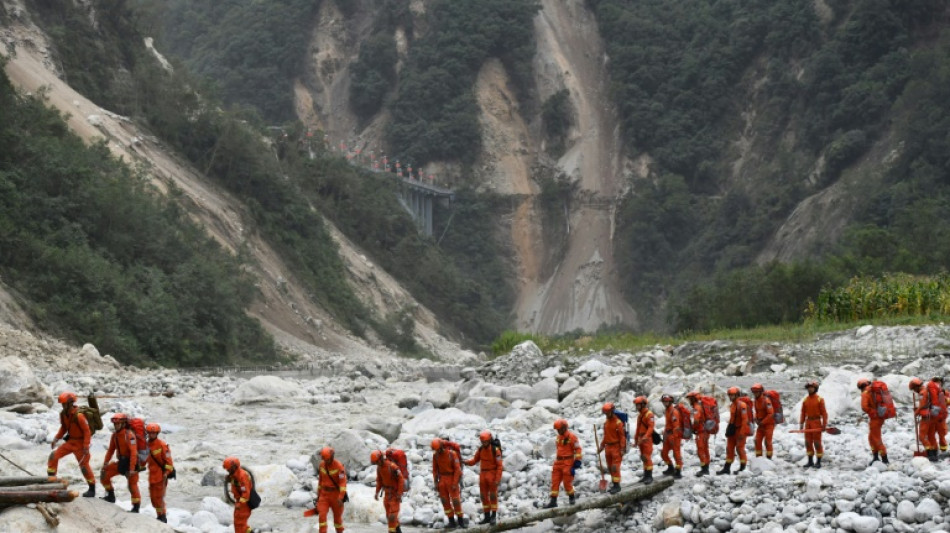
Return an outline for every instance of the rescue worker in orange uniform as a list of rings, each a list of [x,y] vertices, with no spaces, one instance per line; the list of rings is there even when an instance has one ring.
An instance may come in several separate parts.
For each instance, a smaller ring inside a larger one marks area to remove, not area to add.
[[[865,378],[860,378],[857,383],[857,387],[861,392],[861,408],[867,415],[869,419],[869,427],[868,442],[872,452],[872,459],[870,465],[879,460],[885,464],[889,463],[887,454],[887,450],[882,437],[882,429],[885,419],[879,415],[873,404],[872,394],[870,386],[871,382]]]
[[[224,459],[222,466],[228,473],[224,483],[229,484],[234,503],[233,523],[235,533],[253,533],[253,529],[249,527],[248,522],[252,511],[248,503],[251,497],[252,481],[249,474],[242,468],[238,458],[230,456]]]
[[[663,444],[661,451],[661,457],[667,467],[662,474],[666,476],[672,476],[677,479],[682,478],[682,460],[681,447],[683,436],[681,413],[676,405],[672,396],[668,395],[662,395],[661,401],[665,407],[665,424]],[[672,451],[675,462],[675,467],[670,458],[670,451]]]
[[[440,497],[445,515],[449,518],[448,528],[467,527],[462,511],[460,491],[460,484],[462,473],[461,459],[455,450],[444,445],[442,439],[437,438],[432,440],[431,445],[433,450],[432,469],[434,481]]]
[[[79,407],[75,405],[77,398],[76,394],[67,391],[59,394],[58,401],[62,406],[62,411],[60,415],[60,427],[51,444],[52,451],[48,457],[47,474],[51,481],[56,479],[59,460],[66,455],[73,454],[79,463],[80,470],[88,485],[88,490],[81,495],[85,497],[95,497],[95,477],[90,465],[90,444],[92,432],[84,415],[78,412]],[[60,439],[64,439],[64,443],[57,448],[57,444]]]
[[[405,480],[402,471],[396,463],[387,459],[381,451],[375,450],[370,453],[370,462],[377,466],[376,485],[374,500],[378,501],[380,492],[385,492],[383,501],[387,519],[388,533],[402,533],[399,521],[399,515],[402,496],[405,484]]]
[[[346,493],[347,483],[347,478],[345,469],[341,462],[334,458],[335,450],[331,447],[322,447],[320,454],[322,461],[319,466],[318,480],[317,508],[319,520],[319,533],[327,533],[327,521],[328,513],[332,510],[334,525],[336,533],[342,533],[344,529],[343,519],[344,509],[344,503],[348,501],[348,497]]]
[[[108,502],[115,503],[115,494],[111,479],[117,475],[126,477],[131,497],[132,508],[129,512],[138,513],[139,511],[141,498],[138,486],[139,473],[136,469],[138,451],[135,433],[128,426],[128,416],[123,413],[116,413],[111,419],[115,430],[110,439],[110,443],[104,459],[104,466],[100,474],[100,480],[107,493],[103,499]],[[114,455],[116,456],[116,462],[110,462]]]
[[[157,514],[157,518],[160,522],[167,523],[166,510],[164,498],[169,478],[173,480],[176,476],[169,445],[157,437],[162,430],[157,423],[146,424],[148,460],[147,460],[150,501]]]
[[[915,416],[919,417],[918,437],[926,451],[928,459],[932,462],[937,462],[938,456],[937,430],[939,414],[939,408],[936,403],[939,390],[935,383],[931,381],[925,385],[921,379],[915,377],[910,380],[909,389],[919,395],[915,409]]]
[[[765,454],[768,459],[772,459],[773,453],[773,435],[776,423],[774,415],[775,413],[775,407],[768,396],[764,394],[765,390],[763,385],[759,383],[754,383],[750,389],[754,397],[753,405],[754,415],[757,426],[754,439],[755,457],[761,457],[763,453],[763,442],[764,444]]]
[[[808,459],[804,467],[821,468],[821,462],[823,455],[822,433],[827,429],[828,417],[823,398],[816,394],[820,386],[815,380],[804,385],[808,394],[802,404],[800,416],[800,429],[804,430],[805,447]]]
[[[653,464],[652,460],[653,444],[653,435],[655,427],[655,417],[648,407],[648,399],[644,396],[639,396],[634,399],[634,405],[638,412],[637,423],[634,435],[634,441],[639,450],[644,472],[638,481],[647,484],[651,484],[653,480],[652,474]]]
[[[550,500],[543,508],[552,508],[557,507],[557,500],[559,493],[559,489],[562,483],[569,498],[569,504],[573,505],[576,501],[574,492],[573,481],[576,469],[581,466],[582,450],[577,436],[569,430],[568,422],[564,419],[559,419],[554,422],[553,426],[557,433],[556,440],[556,457],[553,466]]]
[[[502,451],[492,443],[492,433],[486,430],[479,434],[480,446],[470,460],[465,461],[465,465],[472,466],[478,463],[480,469],[479,482],[480,494],[484,516],[480,524],[495,524],[497,519],[498,499],[498,487],[502,478],[503,466]]]
[[[692,391],[685,396],[690,403],[693,410],[692,419],[692,425],[694,437],[696,443],[697,453],[700,463],[700,470],[695,477],[701,477],[709,474],[710,455],[709,448],[709,439],[710,435],[705,426],[705,415],[701,401],[702,394],[698,391]]]
[[[936,404],[941,407],[940,412],[936,420],[936,436],[938,447],[940,452],[948,452],[947,438],[948,426],[948,407],[950,407],[950,392],[943,388],[943,378],[939,376],[932,377],[931,382],[935,384],[937,395]]]
[[[748,398],[741,396],[741,390],[737,387],[733,386],[726,391],[731,401],[729,423],[726,430],[727,443],[726,448],[726,460],[722,469],[717,471],[717,475],[730,474],[731,466],[737,454],[740,461],[740,466],[736,473],[743,471],[747,464],[746,445],[746,439],[752,434],[750,424],[752,414],[748,405]]]
[[[621,466],[622,458],[626,453],[628,444],[624,424],[615,413],[615,405],[609,402],[602,405],[602,411],[606,417],[604,425],[604,436],[597,453],[604,451],[608,470],[611,476],[612,483],[608,492],[613,494],[620,491],[621,473]]]

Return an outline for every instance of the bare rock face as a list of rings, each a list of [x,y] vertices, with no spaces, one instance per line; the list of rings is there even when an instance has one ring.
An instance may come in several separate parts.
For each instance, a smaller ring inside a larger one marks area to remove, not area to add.
[[[18,357],[5,357],[0,360],[0,408],[19,404],[40,403],[50,407],[53,402],[52,394],[47,387],[36,378],[28,364]]]

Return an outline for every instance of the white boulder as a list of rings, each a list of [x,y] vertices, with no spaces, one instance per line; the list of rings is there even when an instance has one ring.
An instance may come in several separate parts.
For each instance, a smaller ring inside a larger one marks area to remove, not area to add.
[[[299,398],[305,393],[298,384],[273,376],[257,376],[239,385],[232,395],[235,404],[239,405],[268,402],[276,400],[283,400]]]
[[[18,404],[41,403],[49,407],[53,404],[53,398],[51,393],[44,384],[37,379],[29,365],[18,357],[9,356],[0,358],[0,407],[4,407]]]
[[[403,425],[403,433],[410,435],[438,435],[446,429],[461,426],[472,426],[480,428],[486,425],[485,419],[479,416],[467,413],[457,408],[449,408],[445,409],[434,409],[422,412]]]

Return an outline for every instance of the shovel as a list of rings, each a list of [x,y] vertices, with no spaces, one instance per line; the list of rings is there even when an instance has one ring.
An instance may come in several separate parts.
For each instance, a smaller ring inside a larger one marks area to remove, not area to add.
[[[598,433],[596,425],[593,426],[595,440],[595,444],[597,448],[598,467],[601,474],[601,479],[599,483],[599,492],[606,492],[607,488],[607,481],[604,475],[604,469],[601,460],[599,440]]]
[[[915,457],[927,457],[927,452],[920,449],[920,441],[918,428],[918,424],[919,416],[916,412],[917,406],[917,396],[915,392],[913,395],[913,403],[915,412],[914,416],[915,428],[915,437],[917,448],[913,455]]]
[[[822,432],[822,428],[816,428],[814,429],[793,429],[788,432],[792,433],[809,433]],[[839,435],[841,432],[841,430],[835,427],[828,427],[823,431],[831,435]]]

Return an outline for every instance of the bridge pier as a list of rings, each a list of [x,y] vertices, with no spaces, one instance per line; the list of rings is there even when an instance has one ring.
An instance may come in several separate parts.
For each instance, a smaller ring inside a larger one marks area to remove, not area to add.
[[[433,225],[433,206],[435,200],[446,200],[450,202],[454,197],[454,192],[448,189],[426,184],[412,180],[402,179],[401,184],[400,199],[401,203],[414,219],[426,236],[432,236],[434,230]]]

